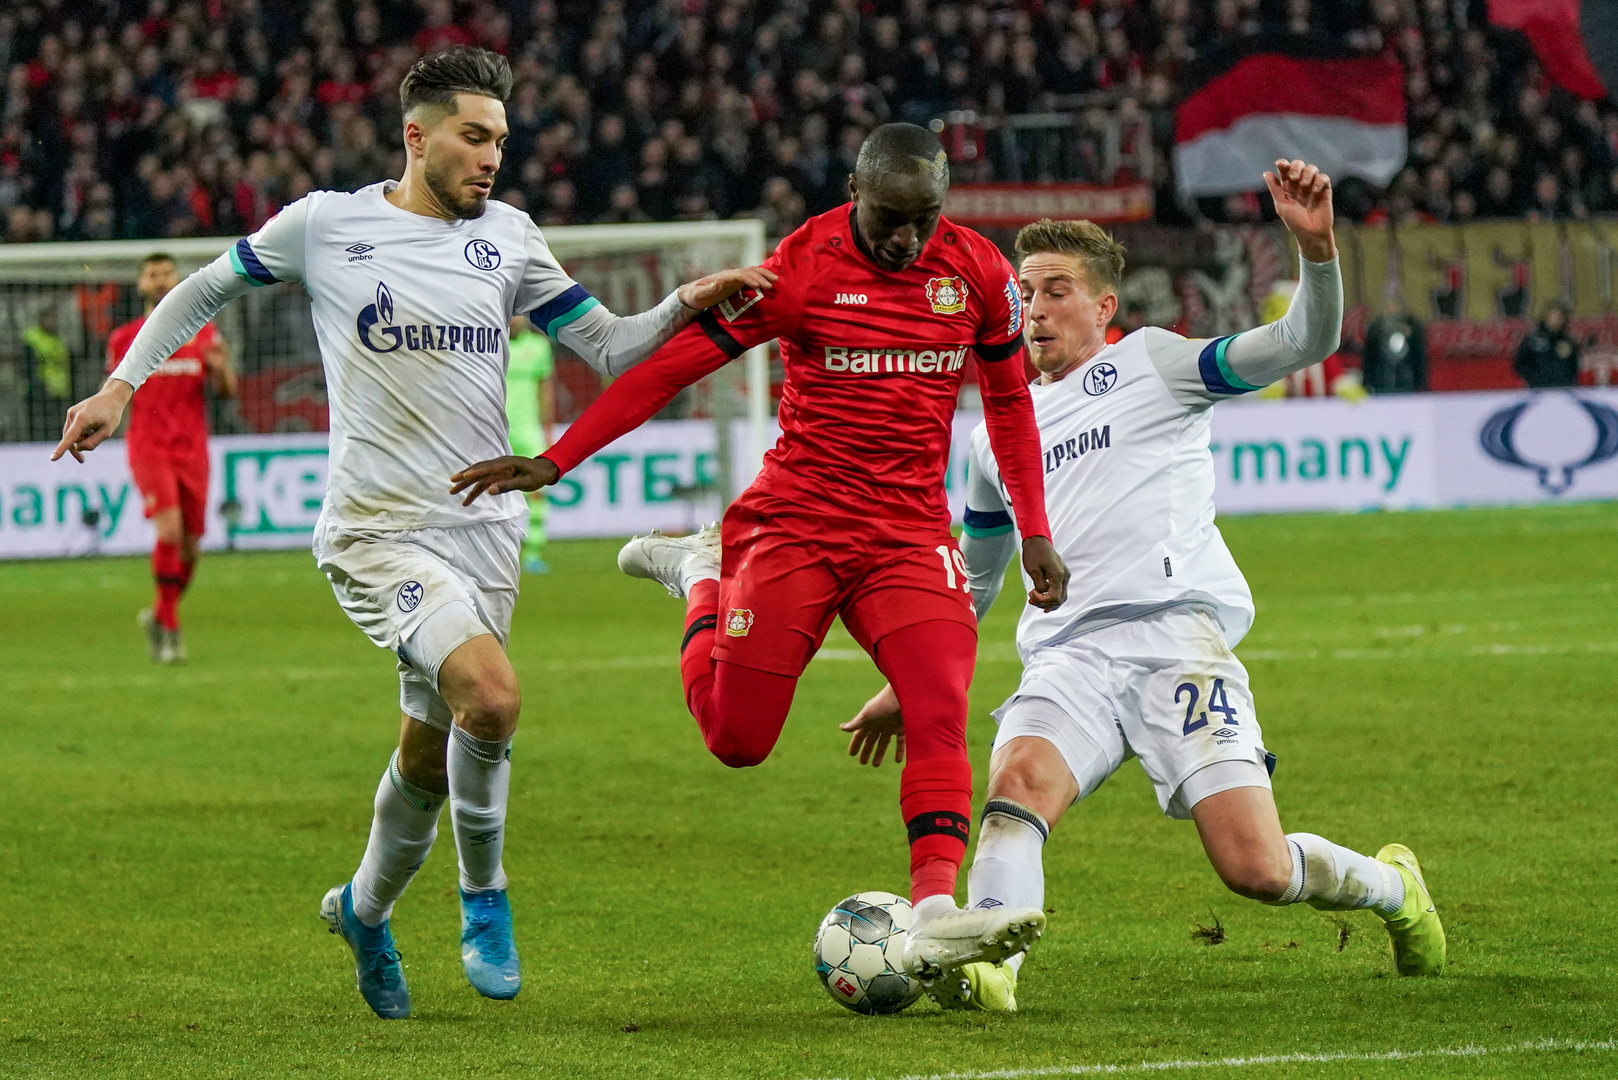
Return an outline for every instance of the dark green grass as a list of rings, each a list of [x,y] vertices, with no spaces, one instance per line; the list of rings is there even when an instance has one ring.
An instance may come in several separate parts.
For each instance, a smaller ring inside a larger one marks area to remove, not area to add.
[[[397,723],[392,663],[346,622],[305,554],[211,556],[184,608],[193,662],[172,672],[147,665],[131,617],[147,598],[147,567],[138,559],[1,565],[0,1073],[35,1076],[868,1076],[1272,1055],[1484,1047],[1492,1056],[1209,1068],[1196,1076],[1611,1076],[1618,1053],[1566,1045],[1612,1039],[1618,1011],[1615,671],[1618,661],[1618,505],[1535,510],[1237,519],[1222,524],[1259,597],[1259,622],[1245,645],[1286,823],[1365,850],[1403,839],[1422,856],[1450,933],[1450,973],[1438,982],[1395,979],[1376,919],[1259,906],[1226,894],[1206,865],[1189,824],[1165,821],[1134,763],[1067,819],[1046,849],[1051,931],[1024,972],[1018,1016],[943,1015],[927,1002],[896,1018],[864,1020],[834,1006],[812,976],[808,943],[821,914],[848,892],[907,885],[896,771],[858,769],[836,728],[881,682],[840,630],[804,679],[784,739],[763,768],[731,773],[708,757],[682,704],[673,657],[681,606],[614,571],[611,543],[554,545],[555,574],[526,585],[511,646],[527,698],[516,750],[507,860],[527,981],[514,1004],[479,1000],[460,975],[449,831],[394,917],[417,1009],[410,1023],[377,1022],[357,997],[345,948],[314,917],[321,893],[353,872]],[[994,708],[1016,684],[1010,595],[987,623],[970,727],[981,792]],[[1219,919],[1225,943],[1200,945],[1191,930]]]

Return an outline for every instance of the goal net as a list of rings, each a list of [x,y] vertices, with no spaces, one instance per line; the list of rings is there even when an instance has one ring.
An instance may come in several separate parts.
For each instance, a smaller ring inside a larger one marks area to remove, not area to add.
[[[183,277],[225,251],[233,237],[0,246],[0,443],[56,441],[67,406],[93,391],[105,376],[108,334],[143,310],[134,285],[141,259],[156,251],[173,256]],[[241,377],[237,401],[210,401],[212,431],[222,435],[322,432],[328,428],[324,381],[306,293],[294,284],[256,289],[227,306],[216,319]],[[728,267],[756,264],[766,255],[762,222],[736,221],[559,227],[545,229],[546,242],[570,274],[612,311],[627,315],[650,308],[682,282]],[[690,487],[705,488],[728,499],[745,486],[762,457],[770,419],[769,365],[762,347],[683,393],[661,417],[714,422],[712,467]],[[557,345],[557,421],[565,424],[583,410],[603,388],[600,376]]]

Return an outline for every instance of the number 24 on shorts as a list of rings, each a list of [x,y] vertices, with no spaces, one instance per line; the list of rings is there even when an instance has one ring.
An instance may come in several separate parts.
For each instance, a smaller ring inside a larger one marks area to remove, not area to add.
[[[1182,683],[1176,688],[1175,697],[1176,704],[1189,694],[1182,734],[1188,735],[1208,725],[1208,711],[1223,714],[1225,723],[1234,725],[1238,723],[1235,709],[1229,704],[1222,678],[1216,678],[1209,693],[1207,709],[1193,722],[1193,718],[1200,696],[1200,691],[1196,684],[1189,682]]]

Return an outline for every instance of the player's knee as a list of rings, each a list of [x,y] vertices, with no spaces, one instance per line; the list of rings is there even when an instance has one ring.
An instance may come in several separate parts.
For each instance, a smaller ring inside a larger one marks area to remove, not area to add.
[[[1252,857],[1242,859],[1234,864],[1218,867],[1217,872],[1226,886],[1233,892],[1243,897],[1268,903],[1281,899],[1290,887],[1291,867],[1280,863],[1264,854],[1254,852]]]
[[[514,680],[489,678],[479,683],[468,697],[456,719],[457,725],[476,738],[494,741],[509,738],[516,728],[521,705],[520,691]]]
[[[184,540],[182,522],[178,512],[171,513],[164,511],[154,516],[153,521],[154,530],[158,543],[180,546]]]
[[[773,748],[773,742],[766,744],[756,736],[747,733],[721,730],[705,735],[705,741],[710,751],[722,764],[735,769],[755,767],[766,759]]]

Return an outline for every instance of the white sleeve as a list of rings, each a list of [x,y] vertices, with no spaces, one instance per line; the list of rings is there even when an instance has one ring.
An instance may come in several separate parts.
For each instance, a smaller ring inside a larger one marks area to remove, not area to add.
[[[235,274],[254,288],[286,281],[303,281],[305,270],[305,244],[311,196],[307,196],[287,206],[263,225],[257,232],[236,242],[227,254]]]
[[[1179,402],[1195,408],[1262,388],[1291,373],[1320,362],[1338,349],[1343,315],[1343,292],[1338,259],[1327,262],[1316,263],[1300,259],[1300,283],[1284,318],[1234,335],[1213,339],[1187,339],[1164,329],[1149,328],[1143,331],[1149,358]]]
[[[1015,552],[1017,537],[1007,504],[983,462],[982,455],[988,453],[986,441],[974,434],[967,472],[967,502],[964,527],[959,546],[966,564],[968,583],[977,617],[980,623],[993,605],[1003,585],[1006,569]]]
[[[234,272],[231,255],[227,253],[190,275],[162,299],[144,323],[111,377],[125,382],[138,389],[157,368],[187,342],[230,300],[247,292],[252,287]]]
[[[652,354],[698,314],[681,304],[674,292],[650,310],[626,318],[615,315],[565,272],[547,246],[539,229],[530,220],[526,228],[527,259],[516,302],[516,312],[526,312],[536,329],[571,349],[600,374],[619,376]]]
[[[159,303],[144,324],[112,376],[138,389],[157,367],[194,336],[226,303],[256,287],[303,279],[306,225],[309,197],[291,203],[251,236],[237,240],[225,254],[187,277]]]

